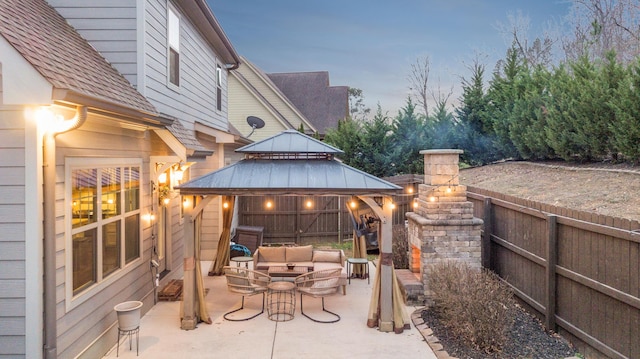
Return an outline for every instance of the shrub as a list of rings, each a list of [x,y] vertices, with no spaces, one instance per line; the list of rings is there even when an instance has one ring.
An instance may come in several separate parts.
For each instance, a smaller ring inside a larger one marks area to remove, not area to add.
[[[490,271],[471,268],[467,263],[445,262],[432,266],[429,277],[430,287],[433,293],[433,309],[438,315],[441,321],[457,335],[470,345],[488,353],[500,351],[506,340],[506,335],[513,323],[513,317],[512,312],[516,306],[511,290],[504,284]]]

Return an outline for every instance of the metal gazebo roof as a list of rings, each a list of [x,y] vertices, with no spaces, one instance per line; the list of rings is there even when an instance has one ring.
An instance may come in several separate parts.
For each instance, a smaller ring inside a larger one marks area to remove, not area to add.
[[[369,195],[373,196],[396,193],[402,190],[401,187],[344,164],[332,157],[342,151],[294,130],[289,130],[259,142],[244,147],[236,150],[246,154],[246,158],[234,164],[209,173],[178,186],[181,195],[206,195],[210,194],[227,195]]]

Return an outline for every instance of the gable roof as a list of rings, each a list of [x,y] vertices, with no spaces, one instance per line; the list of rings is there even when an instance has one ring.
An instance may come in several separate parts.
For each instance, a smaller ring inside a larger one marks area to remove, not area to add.
[[[135,117],[144,117],[146,121],[156,124],[165,124],[156,117],[157,112],[154,106],[141,94],[82,37],[78,33],[59,13],[43,0],[0,0],[0,34],[54,87],[52,100],[84,104],[99,109],[111,109],[116,112]]]
[[[313,124],[304,115],[280,90],[263,71],[245,58],[241,57],[241,66],[230,73],[255,99],[262,106],[272,115],[274,119],[280,122],[284,128],[293,129],[299,128],[294,122],[296,119],[303,124],[306,130],[315,131],[316,129]],[[243,127],[246,125],[245,118],[234,118],[230,116],[230,121],[235,121],[238,126]],[[238,112],[245,114],[244,109],[237,108]],[[252,112],[248,115],[255,115]]]
[[[303,114],[308,120],[312,122],[320,134],[326,134],[327,130],[333,128],[337,128],[338,121],[342,120],[348,116],[348,86],[330,86],[329,81],[329,74],[326,70],[317,72],[277,73],[266,74],[272,81]]]

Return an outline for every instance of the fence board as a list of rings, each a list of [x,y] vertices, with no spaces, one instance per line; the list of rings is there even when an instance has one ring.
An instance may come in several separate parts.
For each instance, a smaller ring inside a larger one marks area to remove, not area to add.
[[[474,214],[483,218],[490,216],[492,225],[488,252],[492,256],[489,266],[509,284],[520,298],[543,316],[552,313],[555,302],[556,316],[546,317],[545,324],[553,327],[553,318],[560,329],[585,343],[611,358],[640,358],[640,249],[640,232],[631,232],[640,228],[639,222],[582,211],[572,210],[469,187],[469,199],[482,210],[474,209]],[[550,233],[548,215],[557,215],[555,266],[553,257],[553,238]],[[483,210],[488,202],[492,205],[490,211]],[[548,288],[547,292],[541,293],[541,288]],[[555,290],[552,282],[555,278]]]

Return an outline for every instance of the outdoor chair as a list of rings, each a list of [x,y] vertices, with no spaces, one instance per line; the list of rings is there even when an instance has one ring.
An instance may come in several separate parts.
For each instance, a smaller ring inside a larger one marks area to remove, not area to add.
[[[337,314],[326,309],[324,300],[326,296],[332,295],[338,292],[340,285],[341,268],[334,268],[332,269],[328,269],[309,272],[296,277],[294,281],[296,285],[297,289],[300,293],[300,308],[303,315],[315,322],[324,323],[334,323],[340,320],[340,316]],[[303,307],[303,296],[310,296],[316,298],[321,298],[322,302],[322,310],[334,316],[336,319],[328,320],[321,320],[313,318],[306,314],[305,313]]]
[[[223,315],[224,319],[231,321],[245,321],[256,317],[264,312],[265,293],[267,290],[267,285],[270,283],[271,279],[268,275],[261,272],[239,267],[225,266],[224,271],[227,282],[227,287],[230,292],[243,295],[240,308],[228,312]],[[228,317],[231,314],[244,309],[244,300],[245,296],[252,296],[257,294],[262,294],[262,308],[260,312],[251,316],[237,319]]]

